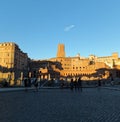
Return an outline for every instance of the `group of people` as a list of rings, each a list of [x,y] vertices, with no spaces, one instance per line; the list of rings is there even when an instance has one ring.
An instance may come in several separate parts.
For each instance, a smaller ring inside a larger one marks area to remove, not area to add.
[[[80,77],[77,79],[75,79],[75,82],[72,78],[70,84],[70,88],[73,92],[73,89],[77,90],[77,89],[82,91],[82,81]]]
[[[70,88],[73,91],[73,89],[77,90],[77,89],[82,91],[82,82],[80,77],[74,81],[72,78],[70,83]],[[38,81],[37,81],[37,78],[34,79],[34,82],[31,83],[31,79],[27,78],[24,79],[24,87],[25,87],[25,91],[27,91],[27,87],[30,87],[32,84],[34,85],[36,91],[38,91]],[[62,85],[63,85],[63,84]],[[62,86],[63,87],[63,86]]]
[[[35,86],[36,91],[38,91],[38,82],[36,77],[33,82],[31,84],[31,79],[29,77],[28,79],[26,78],[25,77],[24,82],[25,91],[27,91],[27,87],[31,87],[32,84]]]

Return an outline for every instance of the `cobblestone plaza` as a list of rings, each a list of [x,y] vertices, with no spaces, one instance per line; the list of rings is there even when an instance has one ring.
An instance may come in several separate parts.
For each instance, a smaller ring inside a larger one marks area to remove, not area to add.
[[[120,104],[119,106],[120,98],[120,91],[101,88],[102,89],[96,88],[84,88],[82,92],[78,91],[70,91],[70,89],[39,89],[38,93],[33,90],[30,90],[26,92],[24,91],[2,92],[0,94],[0,122],[120,122]]]

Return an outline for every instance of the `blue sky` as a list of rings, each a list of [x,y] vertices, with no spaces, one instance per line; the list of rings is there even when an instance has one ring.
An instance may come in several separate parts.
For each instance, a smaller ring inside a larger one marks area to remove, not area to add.
[[[91,54],[98,56],[108,56],[117,51],[120,55],[120,0],[0,0],[0,42],[14,42],[19,45],[20,49],[24,52],[28,53],[28,56],[33,59],[46,59],[56,57],[57,49],[58,44],[61,43],[65,44],[66,56],[75,56],[78,52],[83,57],[87,57]]]

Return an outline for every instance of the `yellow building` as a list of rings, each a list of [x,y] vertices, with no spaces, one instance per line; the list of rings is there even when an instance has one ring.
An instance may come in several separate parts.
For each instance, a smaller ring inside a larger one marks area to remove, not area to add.
[[[12,85],[17,83],[17,80],[21,78],[23,74],[22,72],[26,73],[26,72],[28,68],[28,58],[27,54],[21,51],[18,45],[12,42],[3,42],[5,43],[0,43],[0,78],[4,78],[8,80],[10,83]]]
[[[118,57],[118,53],[113,53],[112,56],[98,57],[94,55],[90,55],[88,58],[84,58],[80,56],[80,54],[74,57],[66,57],[65,54],[65,48],[64,44],[59,44],[58,47],[57,54],[55,58],[51,58],[46,60],[32,61],[31,62],[32,65],[30,66],[32,70],[40,71],[41,72],[40,74],[43,79],[46,78],[48,79],[48,77],[51,78],[55,78],[53,79],[60,78],[74,78],[78,78],[80,75],[83,79],[84,80],[95,80],[101,78],[106,79],[110,77],[111,75],[111,74],[115,77],[120,77],[120,73],[118,67],[120,66],[120,58]],[[46,77],[44,76],[45,74],[46,76]],[[115,68],[116,66],[117,68]]]
[[[65,48],[64,44],[60,44],[59,43],[56,57],[45,60],[32,60],[28,57],[27,53],[25,53],[22,51],[20,49],[18,45],[12,42],[3,42],[5,43],[0,43],[0,78],[4,78],[8,80],[8,83],[9,81],[11,85],[16,84],[21,84],[21,80],[25,77],[38,77],[42,79],[53,79],[73,78],[78,78],[80,75],[83,79],[84,80],[95,80],[99,78],[101,78],[105,79],[109,78],[111,74],[115,77],[120,77],[120,70],[119,72],[120,66],[120,59],[118,55],[118,53],[114,53],[110,56],[102,57],[98,57],[94,55],[90,55],[88,58],[84,58],[80,56],[80,54],[74,57],[66,57]]]
[[[55,62],[59,62],[62,68],[60,71],[60,77],[77,77],[81,76],[84,78],[82,79],[92,80],[100,78],[109,78],[111,74],[115,77],[119,77],[118,76],[119,73],[116,74],[116,70],[117,70],[118,73],[118,69],[114,69],[116,68],[114,67],[120,65],[120,60],[117,53],[116,52],[111,55],[113,56],[100,57],[94,56],[96,55],[91,55],[87,58],[84,58],[80,56],[80,54],[74,57],[65,57],[65,49],[64,44],[59,44],[58,47],[57,56],[48,60]]]

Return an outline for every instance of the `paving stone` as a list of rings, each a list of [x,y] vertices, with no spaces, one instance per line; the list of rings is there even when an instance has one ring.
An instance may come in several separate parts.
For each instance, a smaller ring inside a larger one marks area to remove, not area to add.
[[[120,122],[120,104],[119,106],[120,98],[120,91],[104,89],[100,88],[84,88],[82,92],[78,91],[73,91],[73,92],[69,89],[39,89],[38,93],[31,90],[26,92],[24,91],[4,92],[0,93],[0,122]]]

